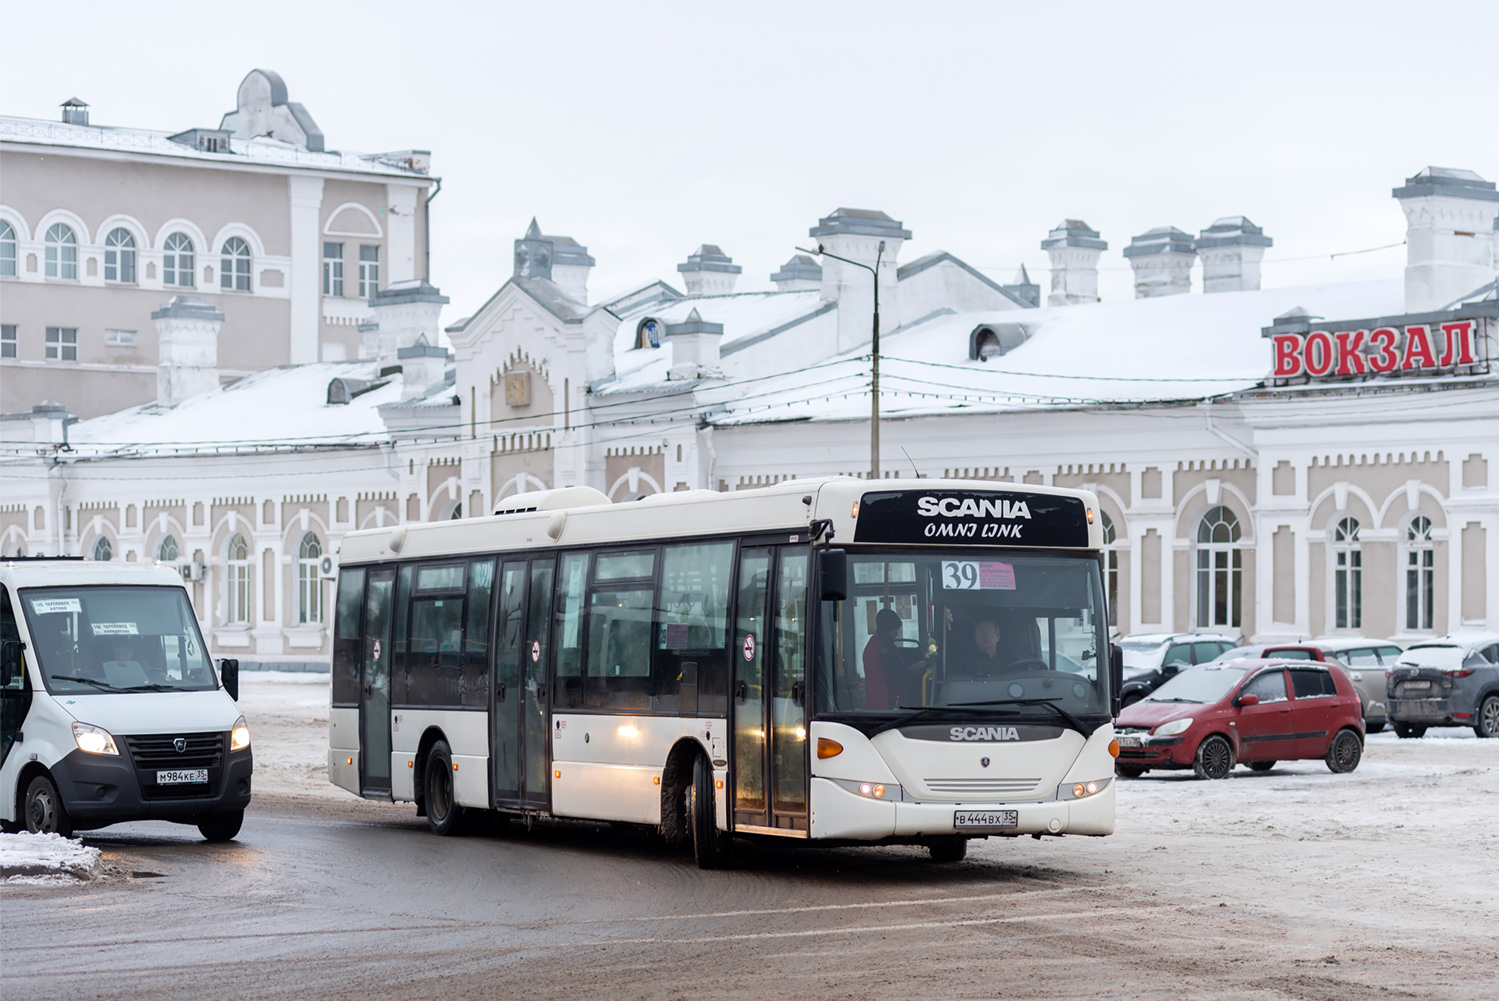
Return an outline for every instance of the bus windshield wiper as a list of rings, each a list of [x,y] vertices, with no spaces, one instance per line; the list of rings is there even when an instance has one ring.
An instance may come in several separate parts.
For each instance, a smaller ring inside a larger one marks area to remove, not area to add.
[[[970,703],[958,703],[953,706],[972,707],[1003,706],[1015,705],[1020,706],[1044,706],[1053,710],[1072,728],[1088,738],[1101,724],[1091,725],[1057,704],[1055,700],[1061,696],[1046,698],[992,700]]]
[[[76,677],[60,674],[53,674],[49,676],[55,680],[92,685],[103,691],[119,693],[129,690],[118,688],[97,679],[86,677]]]

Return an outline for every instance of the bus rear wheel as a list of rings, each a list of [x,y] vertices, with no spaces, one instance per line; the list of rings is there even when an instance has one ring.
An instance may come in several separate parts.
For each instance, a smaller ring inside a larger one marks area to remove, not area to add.
[[[694,760],[692,781],[687,791],[686,815],[696,863],[700,869],[714,869],[727,868],[731,863],[730,834],[717,828],[713,773],[707,757],[699,755]]]
[[[424,799],[429,827],[434,833],[445,836],[458,833],[462,823],[464,808],[456,804],[454,793],[452,756],[448,743],[444,740],[437,740],[428,754],[424,777]]]

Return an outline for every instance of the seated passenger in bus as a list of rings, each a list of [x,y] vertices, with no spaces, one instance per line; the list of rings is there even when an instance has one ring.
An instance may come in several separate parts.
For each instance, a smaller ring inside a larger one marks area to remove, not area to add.
[[[919,704],[916,680],[920,674],[906,663],[897,643],[903,632],[902,620],[892,608],[880,609],[876,616],[876,631],[870,638],[863,651],[863,662],[865,681],[865,709],[879,710]]]

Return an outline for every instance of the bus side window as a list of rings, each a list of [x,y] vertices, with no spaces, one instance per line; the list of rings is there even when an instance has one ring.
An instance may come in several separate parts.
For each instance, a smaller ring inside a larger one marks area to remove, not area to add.
[[[558,587],[557,630],[553,641],[556,647],[555,665],[554,704],[560,707],[576,708],[582,705],[582,683],[583,599],[587,581],[590,553],[565,553],[561,559]]]
[[[389,698],[393,705],[408,705],[410,687],[409,632],[410,604],[414,567],[408,564],[401,567],[397,576],[392,609],[394,619],[389,666],[390,688]]]
[[[721,715],[727,712],[728,663],[727,638],[727,608],[734,550],[733,543],[721,543],[669,546],[664,549],[659,599],[655,604],[654,641],[654,689],[651,707],[657,711]]]
[[[463,704],[467,706],[483,707],[488,704],[489,686],[489,632],[492,590],[495,571],[495,560],[490,558],[471,562],[468,576],[467,619],[463,644]]]
[[[354,706],[360,703],[360,621],[363,597],[365,574],[363,569],[343,571],[339,578],[336,602],[334,644],[332,661],[331,704],[335,706]]]

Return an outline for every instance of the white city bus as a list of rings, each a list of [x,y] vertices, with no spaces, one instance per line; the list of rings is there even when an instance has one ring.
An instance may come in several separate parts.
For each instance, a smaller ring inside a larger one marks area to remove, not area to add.
[[[471,809],[657,825],[671,842],[690,841],[700,866],[726,866],[733,838],[790,838],[825,842],[925,844],[935,860],[961,860],[970,837],[1112,833],[1114,822],[1112,715],[1119,681],[1109,649],[1098,553],[1103,541],[1096,497],[1085,491],[966,481],[827,479],[732,493],[680,492],[617,505],[589,487],[515,496],[492,517],[355,532],[343,542],[337,602],[330,722],[330,781],[367,798],[414,802],[437,833],[450,833]]]

